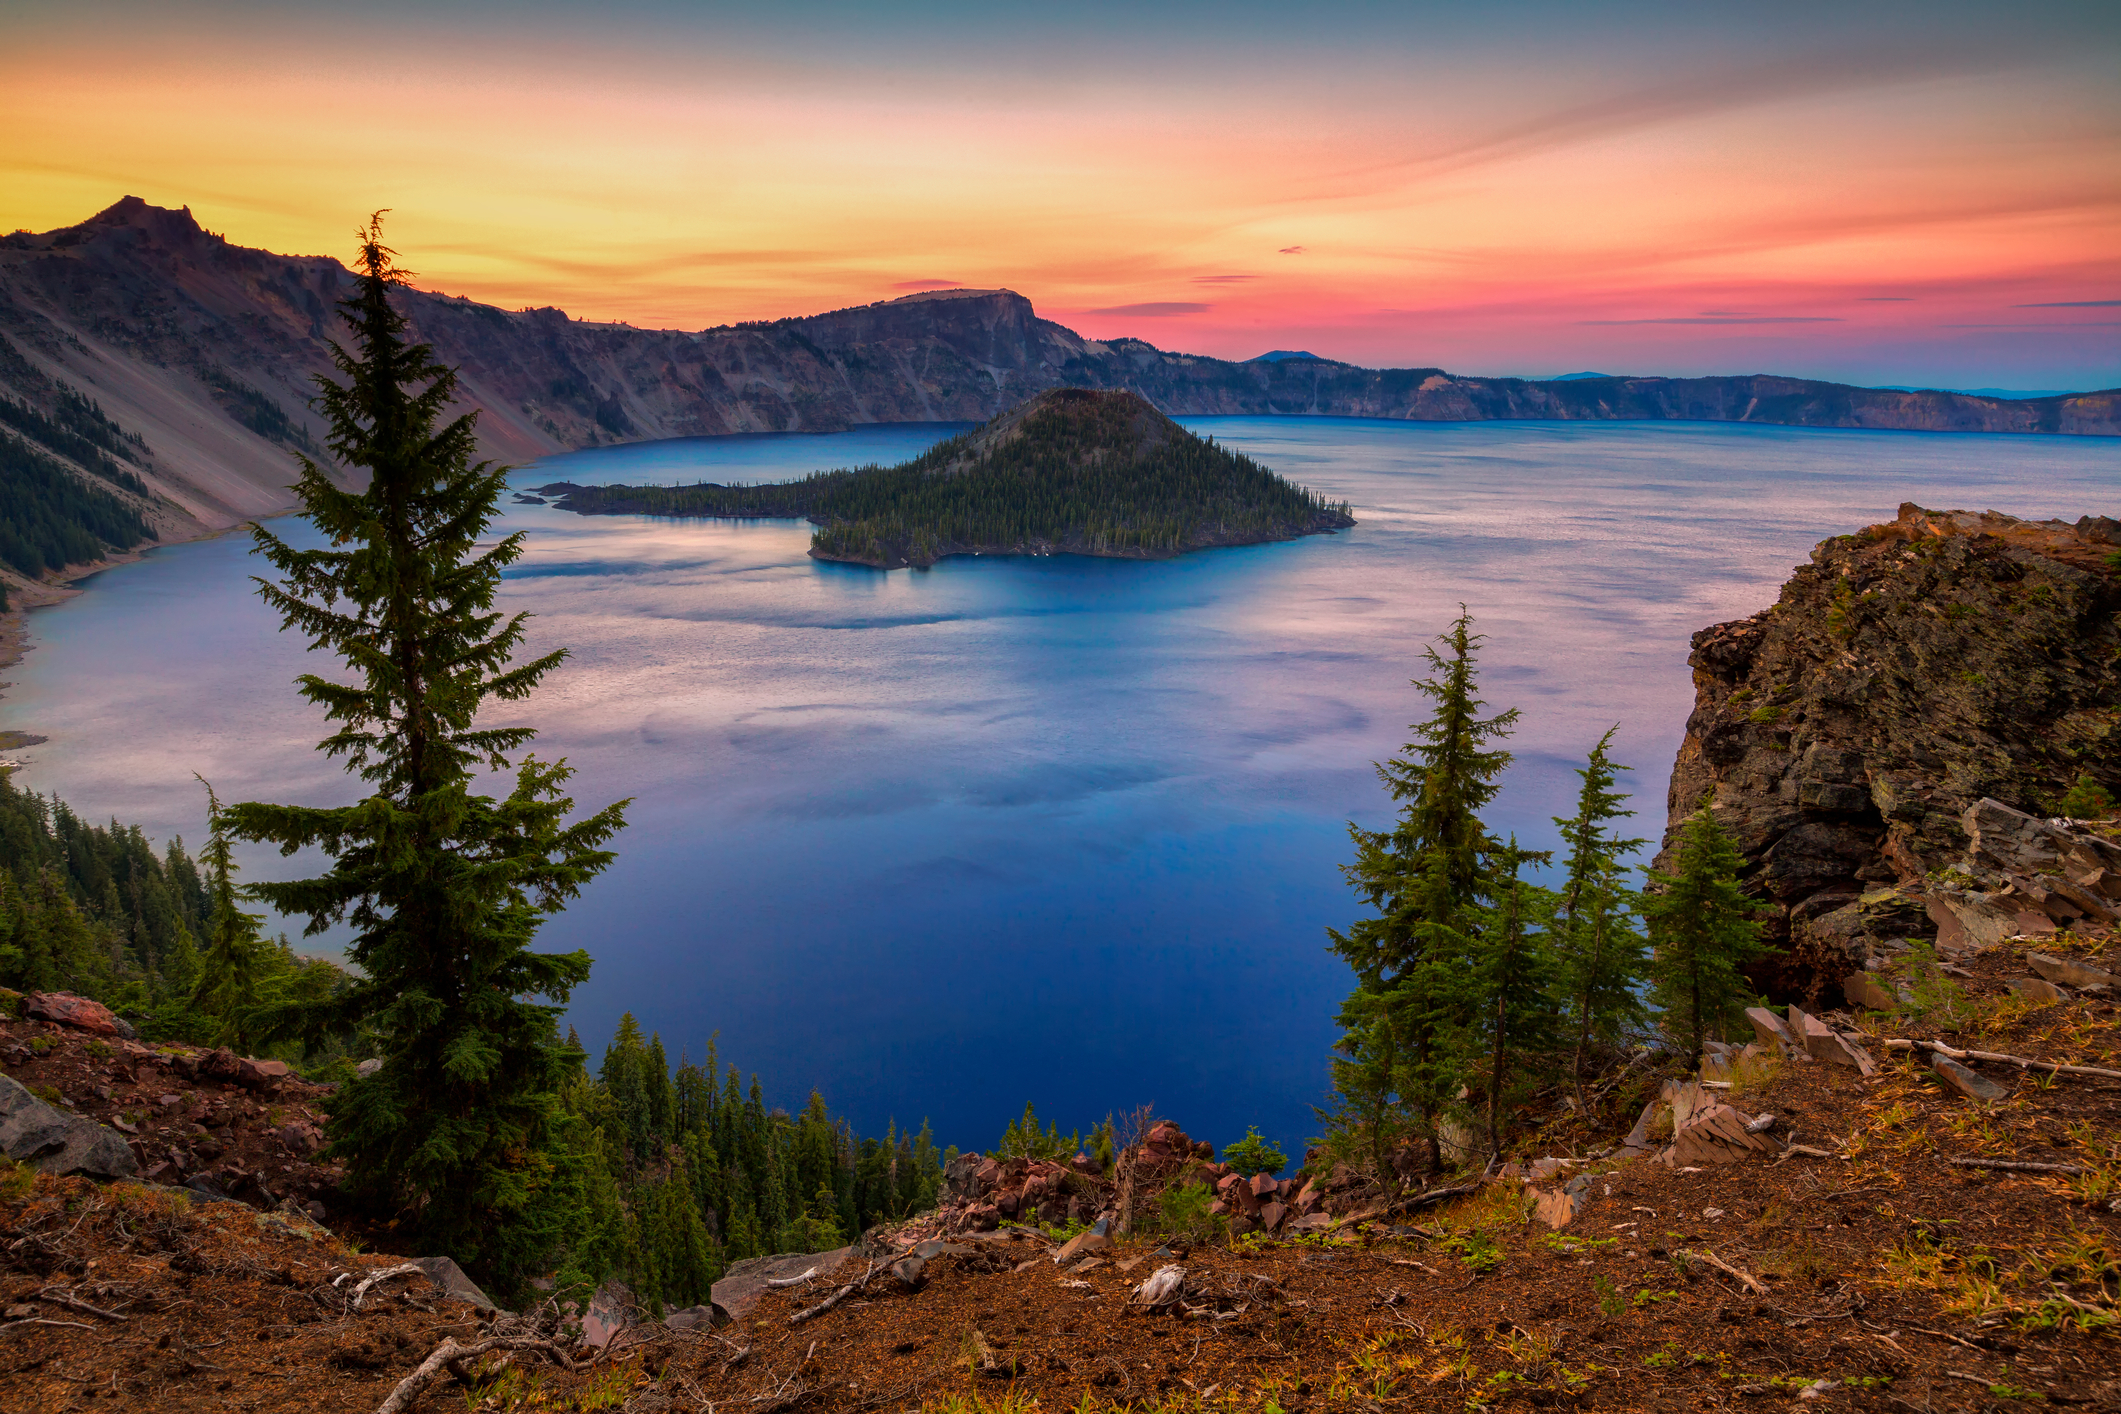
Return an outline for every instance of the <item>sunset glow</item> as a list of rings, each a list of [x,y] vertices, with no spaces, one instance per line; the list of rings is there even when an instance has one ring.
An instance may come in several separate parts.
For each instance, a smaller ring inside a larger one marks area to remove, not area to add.
[[[192,211],[234,242],[286,252],[346,254],[355,220],[378,206],[423,285],[511,307],[556,304],[581,317],[685,328],[805,313],[951,284],[1018,289],[1045,315],[1088,333],[1237,358],[1289,347],[1354,361],[1495,373],[1776,371],[1870,382],[2081,389],[2121,384],[2121,27],[2112,8],[2055,6],[1992,21],[1969,9],[1835,11],[1776,8],[1774,31],[1669,24],[1652,8],[1473,7],[1479,15],[1354,7],[1295,18],[1071,12],[1068,31],[947,10],[887,31],[851,12],[776,10],[772,22],[740,21],[707,9],[626,5],[603,19],[552,6],[455,5],[354,22],[308,6],[37,6],[8,20],[0,58],[0,222],[39,230],[75,223],[127,193]]]

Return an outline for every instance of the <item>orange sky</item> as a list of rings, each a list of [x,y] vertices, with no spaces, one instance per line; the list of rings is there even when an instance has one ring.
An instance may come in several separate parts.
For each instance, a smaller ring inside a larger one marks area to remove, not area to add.
[[[941,5],[887,25],[858,10],[801,6],[749,21],[704,5],[623,4],[598,14],[545,5],[379,5],[356,21],[311,5],[82,3],[16,6],[0,24],[0,223],[39,230],[74,223],[126,193],[179,206],[243,245],[345,256],[359,216],[389,206],[391,237],[426,285],[505,305],[556,304],[585,317],[691,327],[862,303],[933,282],[1010,286],[1071,327],[1235,358],[1285,346],[1353,360],[1499,373],[1783,371],[1866,381],[2041,388],[2121,384],[2121,9],[2063,4],[1991,19],[1971,7],[1780,7],[1772,16],[1679,25],[1672,7],[1319,7],[1294,20],[1240,5],[1141,17],[1089,5],[1064,32]]]

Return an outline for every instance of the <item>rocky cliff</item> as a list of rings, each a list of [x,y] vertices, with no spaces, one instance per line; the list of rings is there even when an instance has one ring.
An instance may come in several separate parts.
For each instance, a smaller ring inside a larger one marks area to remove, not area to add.
[[[2121,391],[2018,402],[1946,393],[1877,390],[1762,375],[1702,379],[1600,378],[1547,382],[1459,377],[1435,368],[1374,370],[1314,358],[1238,363],[1161,350],[1139,339],[1091,340],[1036,315],[1029,300],[1013,292],[950,290],[817,315],[688,332],[576,321],[554,308],[509,311],[426,291],[405,294],[415,331],[458,367],[490,454],[513,460],[606,442],[739,432],[838,429],[871,422],[985,420],[1041,390],[1063,385],[1134,389],[1169,414],[1280,413],[1420,419],[1687,419],[1963,431],[2121,433]],[[73,228],[0,237],[0,332],[46,376],[83,388],[154,451],[154,487],[202,526],[222,526],[291,506],[289,450],[323,431],[307,401],[337,328],[333,305],[351,277],[336,259],[244,249],[200,228],[190,215],[128,198]]]
[[[1666,856],[1682,820],[1706,799],[1745,851],[1751,885],[1773,905],[1785,962],[1770,987],[1812,996],[1899,940],[1937,935],[1947,950],[2051,933],[2076,921],[2111,922],[2121,899],[2121,854],[2093,830],[2043,822],[2082,775],[2121,797],[2121,523],[2107,517],[2032,523],[1992,512],[1930,511],[1909,503],[1895,521],[1821,543],[1767,610],[1695,634],[1691,656],[1698,697],[1671,779]]]

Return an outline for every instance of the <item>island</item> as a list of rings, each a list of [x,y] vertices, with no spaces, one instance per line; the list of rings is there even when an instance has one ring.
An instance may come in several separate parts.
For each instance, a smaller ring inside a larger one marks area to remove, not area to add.
[[[888,568],[929,566],[950,555],[1075,555],[1162,559],[1196,549],[1286,540],[1355,525],[1348,503],[1328,501],[1252,460],[1186,430],[1132,391],[1053,388],[901,465],[822,471],[794,482],[745,486],[582,486],[562,482],[538,488],[561,508],[583,514],[642,514],[677,517],[802,517],[817,525],[810,553],[814,558]]]

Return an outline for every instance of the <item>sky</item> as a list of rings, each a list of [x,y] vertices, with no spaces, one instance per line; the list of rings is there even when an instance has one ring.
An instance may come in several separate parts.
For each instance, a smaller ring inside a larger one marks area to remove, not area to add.
[[[1491,374],[1779,372],[1861,383],[2046,390],[2121,384],[2121,5],[2100,3],[1432,4],[778,4],[240,3],[0,0],[0,229],[70,226],[126,194],[179,207],[244,246],[349,257],[355,223],[375,207],[421,285],[509,307],[553,304],[586,318],[682,329],[821,311],[949,285],[1012,288],[1080,332],[1239,359],[1281,347],[1362,363]]]

